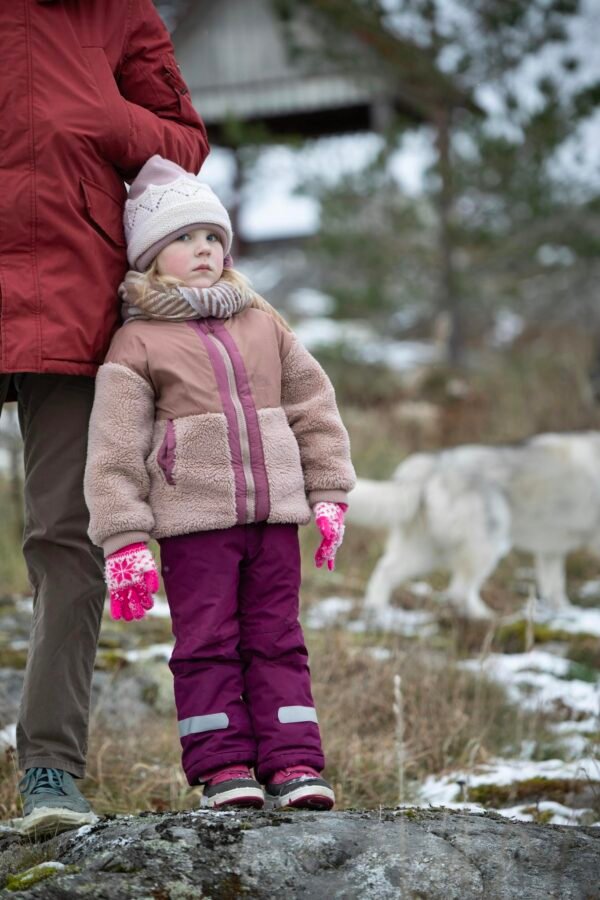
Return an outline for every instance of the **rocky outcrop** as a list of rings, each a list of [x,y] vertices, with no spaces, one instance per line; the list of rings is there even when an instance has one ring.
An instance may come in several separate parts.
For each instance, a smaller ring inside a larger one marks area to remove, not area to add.
[[[598,900],[600,896],[600,829],[515,823],[494,815],[435,810],[405,809],[327,813],[217,813],[201,811],[108,818],[93,826],[59,836],[40,844],[27,843],[14,834],[0,834],[0,867],[7,885],[2,895],[57,900],[88,898],[107,900],[181,900],[249,898],[334,898],[370,900],[469,900],[482,897],[491,900]]]

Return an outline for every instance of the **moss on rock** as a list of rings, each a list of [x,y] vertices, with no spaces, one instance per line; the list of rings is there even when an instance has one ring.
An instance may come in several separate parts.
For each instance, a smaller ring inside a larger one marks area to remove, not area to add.
[[[74,874],[80,871],[79,867],[74,865],[66,866],[59,862],[47,861],[38,864],[20,873],[8,875],[5,886],[7,890],[14,892],[28,889],[41,881],[59,874],[61,875]]]

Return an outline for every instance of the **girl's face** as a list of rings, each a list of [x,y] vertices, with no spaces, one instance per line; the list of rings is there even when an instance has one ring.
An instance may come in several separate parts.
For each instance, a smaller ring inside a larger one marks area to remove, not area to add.
[[[160,251],[156,259],[158,275],[175,277],[189,286],[203,288],[212,286],[221,276],[223,270],[224,250],[217,234],[207,226],[191,230],[181,235]]]

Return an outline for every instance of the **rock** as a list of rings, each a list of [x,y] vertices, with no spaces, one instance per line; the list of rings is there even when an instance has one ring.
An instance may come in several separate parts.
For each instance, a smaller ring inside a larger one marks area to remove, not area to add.
[[[408,809],[327,813],[267,813],[198,811],[109,818],[96,825],[55,837],[43,844],[45,858],[63,864],[41,883],[19,889],[20,896],[48,900],[70,900],[81,897],[114,900],[163,900],[257,898],[339,898],[345,900],[467,900],[484,897],[493,900],[598,900],[600,896],[600,831],[590,828],[541,825],[509,821],[493,814],[479,814],[441,810]],[[19,866],[13,838],[0,834],[0,870],[8,877],[7,861]],[[24,853],[32,854],[23,841]]]
[[[16,721],[24,679],[24,671],[1,667],[0,670],[0,728]]]
[[[175,716],[172,674],[165,663],[140,662],[128,665],[124,669],[113,672],[95,672],[93,680],[92,711],[96,720],[110,728],[122,727],[131,728],[141,723],[149,716]]]

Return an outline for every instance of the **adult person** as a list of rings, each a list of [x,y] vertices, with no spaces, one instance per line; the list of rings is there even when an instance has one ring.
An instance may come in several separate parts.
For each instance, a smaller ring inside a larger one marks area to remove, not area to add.
[[[24,444],[26,521],[23,548],[34,597],[33,623],[17,732],[18,761],[25,774],[21,782],[24,833],[61,830],[94,820],[93,812],[74,781],[85,773],[91,681],[105,591],[102,553],[87,539],[88,515],[82,494],[88,422],[93,400],[94,378],[118,323],[117,288],[127,268],[122,218],[126,181],[132,180],[148,158],[157,153],[194,172],[199,170],[208,152],[207,135],[179,72],[169,36],[150,0],[16,0],[0,6],[0,57],[4,63],[0,89],[0,409],[6,400],[16,400]]]

